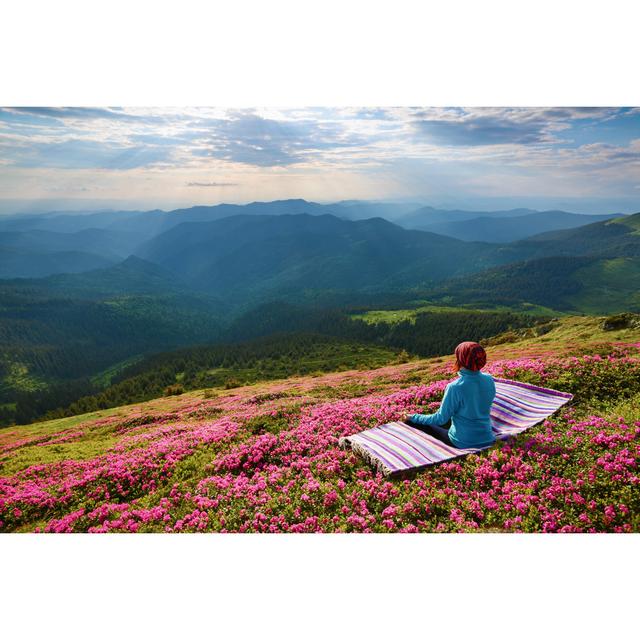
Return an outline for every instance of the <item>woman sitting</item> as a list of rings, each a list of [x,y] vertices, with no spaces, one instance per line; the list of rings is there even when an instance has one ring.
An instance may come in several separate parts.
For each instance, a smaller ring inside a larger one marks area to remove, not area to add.
[[[459,378],[447,385],[441,405],[437,412],[429,415],[415,414],[408,416],[405,422],[430,434],[447,444],[460,448],[485,447],[495,442],[490,416],[490,409],[495,396],[495,384],[491,375],[479,371],[485,366],[487,358],[484,348],[476,342],[463,342],[455,348],[456,363],[454,368],[458,373]],[[450,428],[444,427],[450,420]]]

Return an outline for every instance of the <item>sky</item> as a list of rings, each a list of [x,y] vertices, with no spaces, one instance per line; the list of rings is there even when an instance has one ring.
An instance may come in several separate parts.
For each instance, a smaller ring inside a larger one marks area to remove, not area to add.
[[[479,209],[525,206],[540,209],[559,208],[587,213],[640,212],[640,108],[435,108],[421,107],[345,108],[152,108],[0,107],[0,214],[41,210],[125,208],[140,209],[298,198],[322,202],[356,199],[409,201],[439,207]]]

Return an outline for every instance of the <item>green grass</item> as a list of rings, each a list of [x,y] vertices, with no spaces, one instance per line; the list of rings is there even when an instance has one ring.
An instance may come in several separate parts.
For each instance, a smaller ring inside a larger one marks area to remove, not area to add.
[[[0,469],[3,474],[11,475],[32,465],[53,463],[68,460],[79,460],[92,458],[105,453],[113,445],[117,442],[118,438],[107,432],[102,433],[94,431],[76,441],[72,442],[38,446],[28,446],[15,450],[5,462],[0,461]]]
[[[375,324],[382,323],[393,324],[408,321],[414,323],[417,315],[427,312],[435,313],[454,312],[459,312],[462,308],[430,303],[431,302],[425,300],[416,301],[417,306],[408,308],[385,310],[370,310],[366,312],[357,314],[350,314],[351,319],[358,320],[362,320],[370,324]]]
[[[563,314],[562,312],[546,307],[529,303],[523,303],[512,306],[498,305],[488,305],[480,307],[476,305],[466,305],[451,306],[432,303],[422,300],[418,302],[419,306],[407,308],[387,310],[370,310],[363,313],[350,314],[351,320],[361,320],[369,324],[396,324],[407,321],[414,324],[418,315],[425,313],[445,313],[465,311],[490,312],[515,312],[526,313],[531,315],[555,317]]]
[[[6,427],[7,430],[18,430],[25,437],[33,437],[59,431],[70,429],[83,423],[116,414],[121,410],[121,406],[113,408],[51,420],[33,423],[28,425],[22,425]],[[2,428],[0,428],[0,436],[2,433]]]
[[[0,474],[13,474],[32,465],[49,463],[72,459],[78,460],[91,458],[104,453],[117,441],[112,426],[108,425],[94,427],[90,424],[96,420],[122,412],[122,408],[115,408],[91,413],[26,425],[8,427],[7,431],[15,431],[19,433],[21,438],[35,438],[52,435],[59,432],[72,430],[78,425],[86,425],[84,434],[79,439],[69,442],[38,445],[27,445],[13,451],[4,459],[0,458]]]
[[[640,214],[634,214],[634,215],[617,218],[610,221],[609,223],[620,224],[634,230],[632,235],[640,235]]]
[[[614,419],[618,417],[622,417],[628,425],[636,422],[640,422],[640,394],[637,394],[632,397],[614,401],[605,404],[597,410],[597,413],[608,419]]]

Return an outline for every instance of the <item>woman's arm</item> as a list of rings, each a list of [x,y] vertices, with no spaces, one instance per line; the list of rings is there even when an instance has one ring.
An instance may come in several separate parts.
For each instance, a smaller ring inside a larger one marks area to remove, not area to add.
[[[459,405],[458,398],[453,386],[450,384],[446,387],[440,408],[436,413],[427,415],[421,414],[414,414],[408,417],[412,423],[420,425],[430,425],[441,426],[447,423],[455,412]]]

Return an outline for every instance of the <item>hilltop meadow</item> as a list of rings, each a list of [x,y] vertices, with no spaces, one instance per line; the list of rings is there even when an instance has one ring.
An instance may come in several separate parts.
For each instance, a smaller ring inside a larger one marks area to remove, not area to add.
[[[265,381],[229,388],[214,386],[135,404],[0,430],[0,531],[83,532],[438,532],[442,531],[629,532],[640,530],[637,463],[640,452],[640,325],[637,316],[625,315],[607,319],[569,316],[556,319],[542,333],[533,329],[510,330],[485,341],[489,356],[487,370],[495,376],[533,383],[572,393],[576,398],[551,418],[512,439],[483,452],[441,464],[401,480],[385,479],[351,451],[338,448],[338,438],[418,410],[430,411],[437,407],[447,382],[452,376],[450,355],[436,357],[383,363],[380,352],[365,351],[370,367]]]

